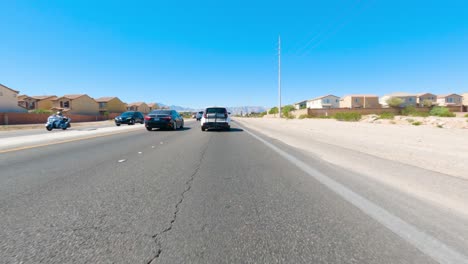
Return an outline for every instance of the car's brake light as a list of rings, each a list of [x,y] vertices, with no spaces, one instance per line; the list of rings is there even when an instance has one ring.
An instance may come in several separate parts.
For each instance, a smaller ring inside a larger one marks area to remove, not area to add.
[[[167,120],[171,120],[173,118],[170,116],[166,116],[168,117],[162,117],[161,119]]]
[[[207,118],[207,114],[205,113],[203,114],[204,118]]]
[[[144,119],[147,120],[151,120],[151,116],[145,116]]]

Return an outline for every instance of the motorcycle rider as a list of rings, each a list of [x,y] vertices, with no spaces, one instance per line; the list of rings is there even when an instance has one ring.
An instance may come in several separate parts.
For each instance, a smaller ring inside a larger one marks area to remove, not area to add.
[[[60,125],[62,125],[64,122],[64,118],[67,118],[64,116],[63,115],[61,111],[58,111],[55,116],[58,120]]]

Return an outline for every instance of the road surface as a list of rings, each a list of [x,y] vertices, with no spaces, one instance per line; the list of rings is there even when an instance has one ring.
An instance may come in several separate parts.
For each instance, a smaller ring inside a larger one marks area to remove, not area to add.
[[[465,263],[468,250],[468,220],[462,216],[409,197],[398,191],[325,162],[305,153],[258,134],[254,134],[234,124],[231,132],[201,132],[198,122],[188,121],[184,130],[147,132],[144,128],[126,133],[16,151],[0,154],[0,263],[438,263]],[[336,186],[346,188],[345,195]]]

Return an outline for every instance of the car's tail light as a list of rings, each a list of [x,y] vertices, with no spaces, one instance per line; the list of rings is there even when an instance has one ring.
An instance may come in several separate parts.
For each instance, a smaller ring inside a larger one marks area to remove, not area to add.
[[[151,120],[152,117],[150,116],[145,116],[144,119],[147,120]]]
[[[207,114],[205,112],[203,115],[204,118],[207,118]]]
[[[173,118],[170,116],[166,116],[168,117],[162,117],[161,119],[167,120],[171,120]]]

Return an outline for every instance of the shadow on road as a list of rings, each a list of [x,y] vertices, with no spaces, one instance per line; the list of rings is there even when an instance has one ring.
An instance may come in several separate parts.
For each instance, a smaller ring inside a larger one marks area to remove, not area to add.
[[[176,130],[171,129],[173,128],[166,129],[162,128],[163,129],[154,129],[150,132],[156,132],[154,131],[161,132],[172,132],[176,131],[174,132],[181,131],[186,131],[191,129],[191,127],[183,127],[185,128],[180,128]]]
[[[209,132],[223,132],[227,133],[232,132],[242,132],[245,130],[238,128],[231,128],[230,130],[214,129],[206,130]]]

